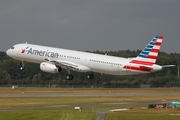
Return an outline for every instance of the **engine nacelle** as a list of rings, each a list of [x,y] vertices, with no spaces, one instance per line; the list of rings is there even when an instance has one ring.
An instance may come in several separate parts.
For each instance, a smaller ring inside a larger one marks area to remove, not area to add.
[[[52,73],[57,73],[61,72],[61,67],[57,67],[53,64],[48,62],[42,62],[40,65],[40,69],[45,72]]]

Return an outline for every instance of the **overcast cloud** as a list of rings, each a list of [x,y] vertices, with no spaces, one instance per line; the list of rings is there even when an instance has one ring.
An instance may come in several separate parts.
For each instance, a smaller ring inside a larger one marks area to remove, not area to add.
[[[171,53],[180,53],[179,43],[180,45],[180,0],[110,0],[0,0],[0,51],[5,51],[15,44],[25,42],[49,46],[65,48],[85,51],[89,50],[93,51],[98,50],[102,51],[131,50],[143,49],[152,38],[156,35],[164,35],[164,40],[160,51]]]

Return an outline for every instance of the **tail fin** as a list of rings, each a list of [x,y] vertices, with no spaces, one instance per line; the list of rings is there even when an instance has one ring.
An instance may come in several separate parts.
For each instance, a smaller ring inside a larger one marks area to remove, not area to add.
[[[158,54],[159,53],[161,44],[162,44],[163,36],[155,36],[150,42],[142,51],[138,56],[130,61],[130,63],[143,65],[148,66],[153,66],[151,65],[155,64]]]

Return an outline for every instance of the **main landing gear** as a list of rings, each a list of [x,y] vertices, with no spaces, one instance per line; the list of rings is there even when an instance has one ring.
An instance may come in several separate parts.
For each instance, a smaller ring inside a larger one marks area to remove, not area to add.
[[[71,74],[67,74],[66,77],[67,80],[72,80],[73,79],[73,75]]]
[[[73,79],[73,75],[71,74],[67,74],[66,76],[66,80],[72,80]],[[88,78],[89,80],[94,78],[94,75],[92,74],[87,74],[86,76],[87,80]]]
[[[94,75],[92,74],[87,74],[86,77],[88,79],[93,79],[94,77]]]

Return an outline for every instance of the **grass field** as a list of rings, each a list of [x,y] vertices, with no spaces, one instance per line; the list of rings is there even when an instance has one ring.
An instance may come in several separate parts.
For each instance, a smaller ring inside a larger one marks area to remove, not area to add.
[[[122,108],[126,108],[130,105],[119,105],[121,104],[115,105],[104,105],[101,103],[110,103],[133,102],[159,102],[163,99],[170,101],[179,101],[180,99],[179,93],[180,89],[178,88],[168,88],[146,89],[77,89],[69,88],[65,89],[55,88],[20,88],[13,90],[9,88],[0,88],[0,96],[5,95],[32,94],[30,95],[37,94],[35,95],[42,94],[65,94],[63,93],[70,94],[99,94],[100,96],[82,96],[81,97],[77,96],[71,97],[72,96],[56,97],[32,97],[34,96],[26,97],[0,97],[0,120],[50,120],[48,119],[55,120],[94,120],[95,118],[96,111],[100,111],[114,109]],[[106,120],[120,120],[118,119],[129,120],[131,119],[136,120],[147,120],[151,119],[166,120],[166,119],[177,120],[180,116],[176,115],[168,115],[171,114],[180,114],[180,110],[171,108],[166,111],[166,109],[140,109],[143,108],[147,108],[148,105],[144,104],[130,106],[134,106],[134,110],[127,111],[115,112],[106,114]],[[111,93],[134,94],[136,95],[132,96],[102,96],[100,94],[113,94]],[[74,105],[82,105],[83,111],[74,110]],[[141,96],[141,93],[156,94],[152,96]],[[169,96],[163,95],[159,96],[159,94],[165,94],[163,93],[174,94],[178,94],[177,96],[173,95],[167,95]],[[136,94],[140,94],[137,97]],[[101,104],[96,106],[95,104]]]
[[[65,107],[61,108],[46,108],[28,109],[21,109],[15,110],[1,111],[0,114],[0,119],[3,120],[92,120],[93,117],[94,119],[94,113],[92,112],[80,112],[77,110],[75,110],[71,107]]]
[[[112,113],[107,114],[106,116],[106,120],[122,120],[120,119],[125,120],[178,120],[180,119],[180,115],[174,115],[176,114],[180,114],[180,110],[176,109],[171,109],[173,108],[169,109],[168,109],[166,113],[166,109],[162,109],[162,112],[161,109],[148,109],[144,110],[140,109],[136,109],[128,111],[124,111]]]

